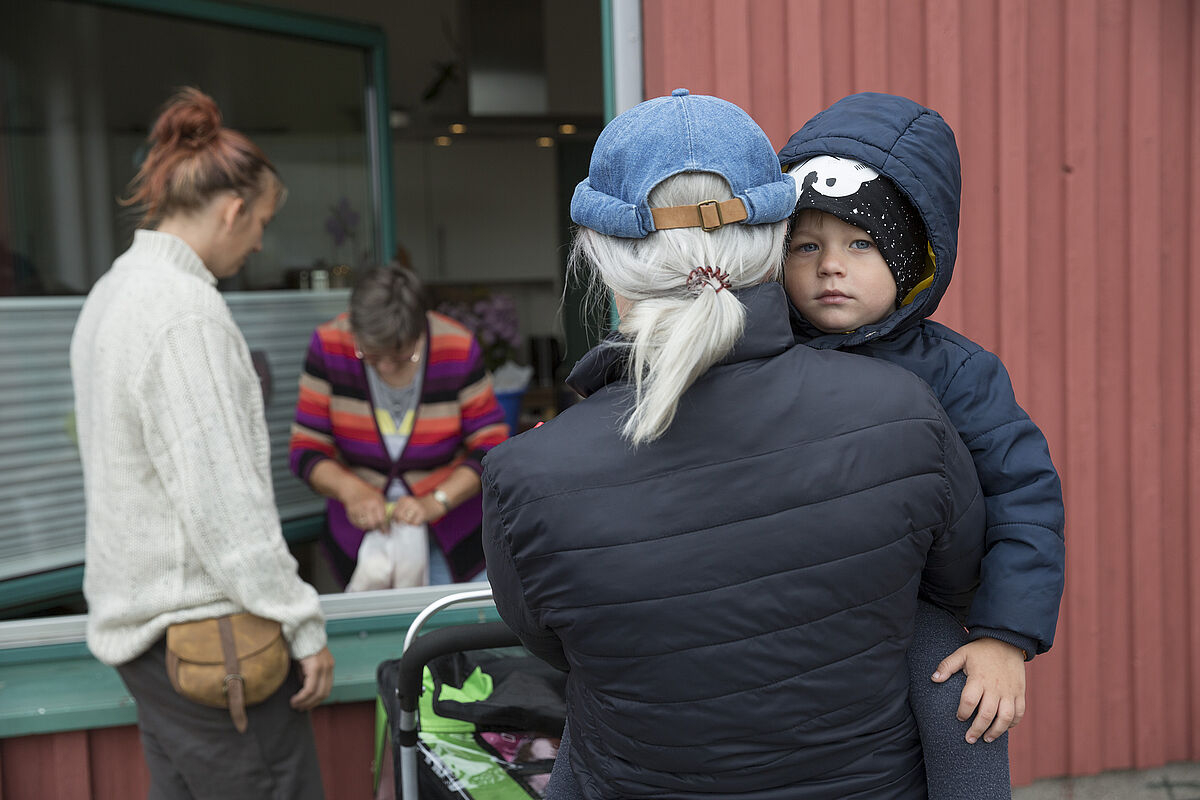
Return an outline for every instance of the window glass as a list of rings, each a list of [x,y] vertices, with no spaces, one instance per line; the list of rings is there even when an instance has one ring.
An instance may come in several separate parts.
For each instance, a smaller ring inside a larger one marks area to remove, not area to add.
[[[215,98],[228,125],[250,136],[274,162],[289,189],[289,198],[268,230],[263,249],[222,289],[253,290],[311,287],[311,270],[318,269],[317,286],[348,284],[352,269],[376,257],[376,215],[373,210],[364,108],[366,65],[363,49],[165,16],[54,0],[12,5],[0,35],[0,296],[83,295],[130,242],[138,215],[118,204],[145,153],[148,128],[174,87],[193,84]]]

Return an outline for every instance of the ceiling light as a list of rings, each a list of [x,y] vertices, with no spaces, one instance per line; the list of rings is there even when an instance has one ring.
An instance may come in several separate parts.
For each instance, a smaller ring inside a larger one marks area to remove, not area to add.
[[[565,135],[571,135],[576,133],[577,129],[576,125],[569,123],[564,123],[559,125],[558,130],[559,133]]]
[[[549,148],[553,147],[555,143],[553,137],[542,136],[544,137],[538,137],[535,142],[538,147],[545,148]]]
[[[442,135],[434,138],[434,145],[441,147],[447,147],[451,145],[453,140],[450,136],[446,136]]]

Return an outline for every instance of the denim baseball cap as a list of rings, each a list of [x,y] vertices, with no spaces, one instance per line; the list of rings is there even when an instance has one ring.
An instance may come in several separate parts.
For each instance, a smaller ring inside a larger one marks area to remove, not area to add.
[[[796,204],[796,186],[792,177],[781,172],[779,161],[765,133],[741,108],[717,97],[690,94],[687,89],[675,89],[671,95],[646,101],[615,117],[599,135],[592,154],[588,176],[577,185],[571,204],[572,221],[601,233],[624,238],[643,238],[655,230],[679,227],[702,227],[707,231],[728,223],[767,224],[787,219]],[[652,189],[664,179],[686,172],[712,172],[728,180],[735,198],[731,200],[652,210],[647,197]]]

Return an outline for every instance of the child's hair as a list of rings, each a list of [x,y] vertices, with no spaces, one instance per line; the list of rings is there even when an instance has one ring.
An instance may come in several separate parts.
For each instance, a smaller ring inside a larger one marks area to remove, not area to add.
[[[351,329],[360,345],[365,348],[391,349],[415,341],[425,329],[425,316],[428,308],[422,284],[415,271],[396,263],[375,267],[362,274],[356,283],[349,298],[349,320]]]
[[[177,212],[190,212],[201,208],[219,191],[233,191],[250,203],[266,188],[263,182],[264,170],[274,177],[278,203],[283,201],[285,191],[275,168],[259,147],[242,134],[221,125],[221,113],[212,98],[192,86],[178,89],[164,106],[149,136],[150,150],[130,186],[130,194],[121,203],[142,209],[142,226],[147,227]]]
[[[789,227],[788,238],[790,239],[795,228],[804,224],[808,224],[815,228],[821,228],[824,221],[824,215],[828,213],[819,210],[815,208],[798,208],[789,220]]]
[[[660,438],[671,425],[682,394],[715,363],[728,353],[744,331],[745,307],[731,291],[717,291],[718,281],[688,282],[693,271],[702,266],[726,271],[731,289],[743,288],[779,277],[787,221],[769,224],[729,224],[707,233],[698,227],[657,231],[640,240],[610,236],[582,227],[577,230],[570,258],[571,269],[577,273],[586,261],[595,267],[595,274],[608,289],[634,302],[618,327],[629,343],[628,371],[635,387],[634,403],[621,432],[634,446]],[[728,182],[716,173],[681,173],[661,182],[648,195],[651,207],[691,205],[713,199],[721,201],[733,196]]]

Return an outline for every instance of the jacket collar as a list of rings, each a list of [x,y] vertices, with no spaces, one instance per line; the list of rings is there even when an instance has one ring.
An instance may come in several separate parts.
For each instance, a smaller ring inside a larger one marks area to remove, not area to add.
[[[733,292],[746,308],[746,321],[743,335],[718,365],[730,364],[778,355],[792,346],[794,340],[788,317],[788,303],[782,286],[773,281]],[[585,398],[609,384],[626,381],[625,337],[614,331],[578,361],[566,380],[566,384]]]

